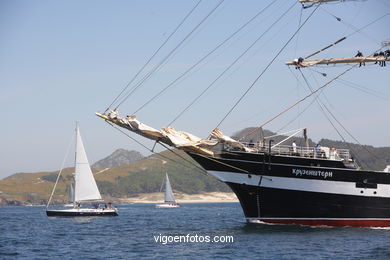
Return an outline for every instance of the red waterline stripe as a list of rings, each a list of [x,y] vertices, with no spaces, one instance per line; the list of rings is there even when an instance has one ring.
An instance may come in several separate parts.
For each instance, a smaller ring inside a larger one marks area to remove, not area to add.
[[[321,226],[340,227],[344,226],[359,227],[390,227],[390,219],[259,219],[260,221],[268,223],[277,224],[290,224],[310,226]]]

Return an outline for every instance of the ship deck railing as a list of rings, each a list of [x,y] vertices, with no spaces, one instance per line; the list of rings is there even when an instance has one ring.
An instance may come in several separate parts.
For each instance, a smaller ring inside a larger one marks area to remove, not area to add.
[[[296,157],[315,158],[328,159],[333,160],[337,160],[350,161],[351,157],[349,149],[339,149],[326,147],[320,146],[322,147],[315,147],[297,146],[295,147],[287,145],[281,145],[273,146],[271,143],[271,154],[276,155],[292,156]],[[252,152],[263,153],[269,153],[270,149],[268,144],[242,143],[246,148]]]

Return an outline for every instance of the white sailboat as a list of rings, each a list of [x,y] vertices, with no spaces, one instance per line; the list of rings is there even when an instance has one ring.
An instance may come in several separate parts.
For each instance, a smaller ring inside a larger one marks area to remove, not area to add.
[[[156,207],[159,208],[176,208],[180,207],[180,203],[179,205],[175,200],[174,196],[170,183],[169,178],[167,172],[164,180],[165,184],[165,196],[164,203],[162,204],[157,204]]]
[[[78,125],[76,125],[76,148],[74,182],[74,193],[73,208],[69,209],[48,209],[51,200],[58,182],[61,171],[60,171],[56,182],[46,208],[46,212],[47,216],[60,216],[64,217],[85,216],[117,216],[117,209],[113,207],[109,202],[108,208],[106,203],[104,207],[100,207],[99,203],[103,202],[101,195],[98,188],[89,164],[80,133]],[[95,206],[89,208],[81,206],[85,204],[92,204]]]

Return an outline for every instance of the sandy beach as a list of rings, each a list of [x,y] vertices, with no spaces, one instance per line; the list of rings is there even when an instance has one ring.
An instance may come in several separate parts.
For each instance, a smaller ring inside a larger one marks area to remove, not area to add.
[[[217,192],[207,192],[209,193],[196,194],[174,193],[177,203],[197,203],[218,202],[238,202],[237,196],[233,193]],[[140,194],[136,196],[129,198],[119,198],[115,199],[116,202],[121,204],[132,203],[162,203],[164,200],[164,193],[149,193],[147,194]]]

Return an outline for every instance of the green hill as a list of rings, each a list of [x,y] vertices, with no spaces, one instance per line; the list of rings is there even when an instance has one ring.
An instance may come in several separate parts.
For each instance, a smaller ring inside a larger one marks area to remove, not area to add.
[[[228,186],[205,173],[196,162],[183,152],[175,150],[176,155],[170,151],[165,151],[145,158],[137,152],[121,150],[117,150],[111,155],[99,161],[95,166],[101,166],[101,168],[94,168],[93,172],[99,188],[104,198],[115,201],[115,198],[131,197],[136,194],[143,193],[159,192],[165,173],[169,174],[173,190],[191,194],[206,192],[220,191],[227,192],[231,191]],[[39,172],[37,173],[17,173],[0,181],[0,205],[37,204],[45,204],[48,199],[56,179],[58,172]],[[367,145],[361,145],[323,139],[318,143],[323,146],[351,149],[351,152],[363,168],[374,170],[383,170],[390,162],[390,147],[377,148]],[[67,185],[73,181],[72,173],[75,171],[72,167],[63,170],[54,198],[54,202],[61,203],[67,200]],[[253,132],[254,128],[248,128],[236,133],[232,138],[238,139],[242,138],[242,142],[257,142],[263,135],[269,136],[274,133],[265,130],[264,132],[258,131]],[[294,139],[298,145],[304,145],[303,138],[295,137],[287,142],[291,143]],[[282,141],[284,137],[273,137],[274,142]],[[315,146],[314,142],[309,139],[309,146]]]
[[[162,152],[132,163],[115,167],[92,169],[99,188],[104,198],[113,200],[120,197],[129,197],[139,193],[159,192],[166,172],[169,174],[173,190],[191,194],[198,193],[216,191],[222,191],[227,192],[231,190],[224,184],[212,177],[207,175],[196,167],[196,163],[187,155],[180,151],[174,151],[186,160],[181,158],[169,151]],[[40,172],[38,173],[21,173],[12,175],[0,181],[0,205],[39,204],[45,204],[49,197],[59,172]],[[74,172],[74,168],[66,168],[62,172],[53,200],[54,203],[62,203],[67,201],[67,185],[73,181],[72,173]]]

